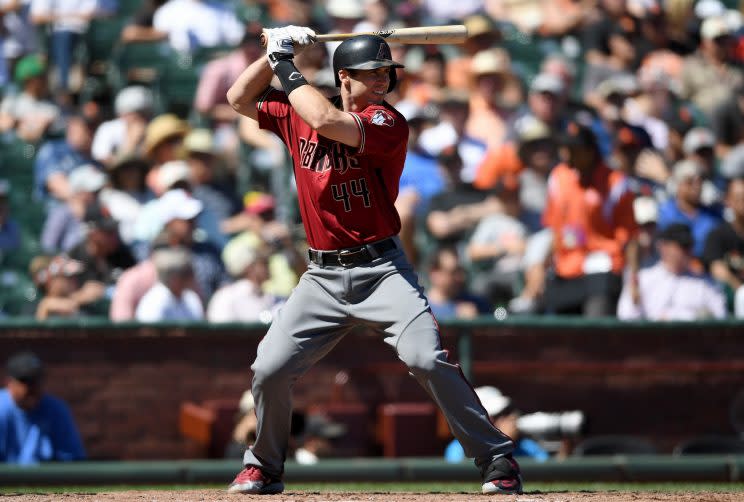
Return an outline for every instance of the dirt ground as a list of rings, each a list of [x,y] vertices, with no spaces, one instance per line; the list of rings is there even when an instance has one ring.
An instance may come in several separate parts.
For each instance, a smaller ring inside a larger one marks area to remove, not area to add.
[[[10,502],[155,502],[231,502],[248,501],[279,502],[469,502],[476,500],[488,500],[510,502],[643,502],[663,502],[667,501],[684,502],[741,502],[743,493],[713,492],[680,493],[670,492],[579,492],[529,493],[518,496],[489,496],[472,493],[380,493],[288,491],[280,495],[261,496],[233,495],[220,490],[191,490],[189,491],[129,491],[105,493],[89,493],[0,495],[0,499]]]

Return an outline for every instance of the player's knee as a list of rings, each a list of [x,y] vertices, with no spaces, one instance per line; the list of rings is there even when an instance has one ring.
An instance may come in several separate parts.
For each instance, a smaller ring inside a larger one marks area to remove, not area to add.
[[[402,352],[398,353],[400,358],[408,367],[411,373],[416,376],[423,375],[433,372],[436,366],[437,358],[437,353],[429,350],[419,350]]]
[[[288,386],[291,379],[290,373],[285,367],[274,364],[259,364],[258,361],[252,366],[253,374],[253,384],[254,392],[267,389],[272,389],[284,386]]]

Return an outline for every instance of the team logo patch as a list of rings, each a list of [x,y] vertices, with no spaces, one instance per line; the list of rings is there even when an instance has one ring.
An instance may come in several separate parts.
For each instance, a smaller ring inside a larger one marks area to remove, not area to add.
[[[370,121],[372,124],[381,126],[382,125],[390,127],[394,126],[394,120],[393,116],[384,110],[377,110],[373,115]]]

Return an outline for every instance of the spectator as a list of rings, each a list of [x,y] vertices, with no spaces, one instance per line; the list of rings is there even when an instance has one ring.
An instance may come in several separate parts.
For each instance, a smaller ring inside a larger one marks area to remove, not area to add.
[[[211,322],[270,322],[279,306],[279,300],[274,296],[263,291],[263,283],[269,279],[269,262],[266,256],[258,253],[246,241],[242,241],[241,245],[226,248],[223,254],[223,259],[229,273],[238,280],[217,290],[210,300],[207,311],[207,319]]]
[[[733,65],[731,61],[733,39],[729,24],[725,17],[713,16],[704,20],[700,28],[700,44],[696,53],[687,57],[684,64],[681,83],[681,97],[689,100],[709,116],[714,113],[718,105],[731,99],[732,91],[744,84],[744,75],[740,69]]]
[[[168,38],[168,33],[164,31],[154,28],[153,23],[154,13],[169,0],[144,0],[130,22],[124,27],[121,33],[121,43],[155,42]]]
[[[691,251],[693,239],[689,226],[681,223],[673,223],[657,234],[660,261],[652,267],[640,270],[637,277],[637,287],[639,294],[639,300],[633,301],[629,281],[635,280],[631,274],[628,277],[617,307],[617,316],[622,320],[679,321],[691,321],[709,318],[724,318],[726,314],[725,297],[718,287],[708,278],[692,271],[690,267]]]
[[[219,225],[239,213],[242,209],[241,204],[235,193],[234,187],[220,180],[221,158],[217,152],[212,133],[209,129],[193,129],[184,139],[184,148],[189,171],[188,179],[193,197],[201,201],[205,209]],[[224,247],[227,241],[227,237],[216,224],[214,227],[204,227],[208,234],[208,239],[220,248]]]
[[[198,294],[194,290],[194,274],[191,262],[191,253],[185,248],[171,248],[154,251],[152,258],[157,272],[158,282],[147,291],[138,304],[135,315],[136,320],[140,322],[186,321],[200,320],[204,318],[203,306]]]
[[[4,179],[0,179],[0,264],[4,259],[6,254],[11,253],[20,247],[21,243],[21,234],[19,225],[10,215],[10,206],[8,198],[11,188],[10,183]]]
[[[702,258],[713,278],[726,288],[734,300],[734,315],[738,318],[744,318],[744,178],[738,178],[730,181],[726,196],[726,205],[732,216],[731,220],[722,223],[708,234]]]
[[[42,361],[32,352],[21,352],[12,355],[7,362],[7,375],[5,388],[0,391],[0,462],[24,465],[50,461],[66,461],[81,460],[85,458],[85,453],[72,415],[65,402],[44,392],[44,369]]]
[[[59,117],[61,112],[58,106],[48,100],[47,69],[45,63],[38,54],[24,56],[16,63],[14,71],[14,81],[22,88],[19,94],[9,94],[4,97],[0,107],[0,132],[10,132],[23,141],[36,142],[41,139],[53,121]]]
[[[468,89],[470,85],[469,79],[473,58],[477,53],[494,47],[501,38],[500,32],[491,18],[483,14],[478,13],[465,17],[463,22],[467,30],[467,37],[461,47],[464,53],[447,60],[445,78],[447,88],[464,91]]]
[[[123,271],[135,265],[136,261],[129,250],[122,242],[118,232],[118,225],[105,207],[98,203],[90,205],[86,210],[84,220],[86,231],[84,240],[72,249],[69,253],[70,257],[84,263],[83,285],[79,301],[83,305],[108,313],[108,306],[116,281]]]
[[[702,168],[703,183],[702,185],[701,200],[703,204],[719,212],[723,199],[722,189],[725,185],[725,179],[719,176],[717,170],[717,160],[715,151],[716,145],[716,138],[711,130],[703,127],[694,127],[685,134],[682,147],[686,158],[693,160]],[[670,190],[674,190],[673,184]]]
[[[53,206],[48,212],[41,234],[41,241],[42,249],[49,253],[68,252],[85,238],[85,232],[84,217],[88,207],[96,203],[98,199],[98,195],[103,188],[107,181],[106,175],[91,164],[84,164],[71,171],[68,180],[70,195],[65,203]]]
[[[84,271],[83,264],[76,260],[69,259],[65,256],[58,256],[51,259],[45,268],[38,271],[35,279],[40,286],[40,298],[35,311],[35,318],[40,321],[52,318],[65,318],[78,317],[96,312],[87,309],[88,305],[81,303],[86,300],[85,293],[82,289],[82,275]]]
[[[595,136],[587,126],[572,122],[567,128],[562,155],[566,161],[552,170],[548,183],[548,198],[543,220],[545,226],[550,227],[554,238],[554,249],[552,257],[554,273],[547,281],[545,294],[546,308],[553,313],[579,313],[589,317],[607,316],[614,313],[622,283],[620,275],[625,266],[625,255],[638,232],[633,213],[633,194],[625,189],[626,181],[622,173],[610,170],[602,161]],[[637,270],[637,264],[630,263],[632,270]]]
[[[442,320],[459,318],[460,319],[471,319],[481,315],[489,314],[491,310],[490,306],[485,299],[472,294],[466,290],[466,272],[460,261],[456,250],[448,247],[443,247],[436,250],[432,255],[428,269],[430,286],[426,292],[432,312],[437,319]]]
[[[149,168],[149,164],[139,156],[125,155],[114,159],[107,167],[111,185],[102,190],[99,197],[102,204],[109,209],[112,218],[118,222],[120,235],[124,243],[129,246],[133,244],[136,238],[136,225],[142,206],[153,199],[153,195],[146,185],[146,178]]]
[[[333,456],[333,451],[332,440],[343,436],[346,432],[346,426],[332,421],[324,415],[316,413],[305,415],[304,426],[297,439],[298,445],[294,453],[294,459],[298,464],[307,465],[312,465],[317,464],[320,458]]]
[[[483,386],[475,389],[476,395],[486,410],[494,426],[512,439],[515,443],[514,456],[527,457],[540,462],[547,460],[549,455],[536,441],[523,435],[517,426],[517,420],[521,414],[514,406],[509,398],[501,393],[497,388],[490,386]],[[446,446],[444,457],[447,462],[454,463],[462,462],[466,458],[465,453],[460,443],[455,439]]]
[[[509,119],[515,103],[521,101],[521,89],[518,84],[518,80],[511,70],[511,61],[507,51],[500,48],[495,48],[482,51],[474,55],[470,69],[472,80],[470,103],[470,112],[465,130],[468,136],[479,141],[485,146],[496,146],[503,142],[507,136]],[[519,96],[514,97],[515,89],[518,89]]]
[[[143,148],[144,158],[150,162],[151,166],[147,179],[147,186],[157,197],[161,195],[170,187],[160,184],[159,172],[160,166],[168,162],[178,159],[182,149],[183,139],[190,129],[188,124],[173,114],[163,114],[156,117],[147,124]]]
[[[516,123],[528,116],[533,117],[548,126],[552,134],[556,134],[564,129],[567,121],[565,106],[565,95],[566,91],[562,79],[552,74],[544,73],[536,76],[531,82],[526,106],[519,111],[510,125],[509,138],[514,140],[517,136]]]
[[[167,33],[170,45],[179,52],[192,52],[202,47],[237,46],[243,37],[245,32],[243,25],[236,16],[231,8],[220,3],[203,0],[169,0],[155,11],[153,18],[153,29]]]
[[[68,178],[69,173],[78,166],[89,163],[97,164],[91,157],[92,129],[91,125],[82,115],[73,115],[66,120],[64,138],[51,139],[43,143],[39,149],[34,162],[34,176],[35,194],[38,200],[44,201],[48,209],[68,199],[71,194]]]
[[[257,421],[255,411],[255,402],[251,390],[246,390],[242,395],[238,407],[238,412],[232,432],[231,439],[225,449],[225,458],[242,458],[245,449],[255,441],[255,437]]]
[[[702,256],[705,241],[710,231],[717,226],[722,220],[718,213],[703,205],[701,198],[703,181],[703,168],[693,160],[684,160],[677,163],[673,168],[672,181],[676,188],[675,196],[660,206],[659,213],[658,226],[661,230],[674,223],[683,223],[690,227],[694,240],[693,255],[698,258]]]
[[[5,32],[0,38],[0,68],[4,63],[7,70],[6,79],[12,74],[15,63],[22,57],[36,51],[37,47],[35,33],[30,21],[29,13],[30,7],[30,0],[0,0],[0,18],[1,30]],[[1,70],[0,72],[0,86],[7,85],[8,81],[3,81]]]
[[[513,179],[502,182],[495,191],[503,205],[503,212],[487,216],[479,222],[469,242],[467,254],[476,272],[471,283],[473,291],[489,300],[491,304],[500,304],[514,297],[517,292],[517,285],[522,277],[522,267],[529,231],[525,222],[524,211],[519,199],[520,188],[518,182]]]
[[[191,196],[184,189],[174,189],[167,192],[155,202],[153,217],[157,218],[165,240],[171,247],[181,246],[191,251],[196,287],[196,291],[200,294],[203,301],[208,302],[214,291],[220,287],[227,279],[220,257],[220,251],[210,241],[196,241],[194,235],[197,227],[196,220],[203,209],[203,204]]]
[[[138,154],[140,153],[145,135],[145,131],[153,109],[153,96],[150,90],[141,86],[131,86],[123,89],[117,94],[114,104],[116,118],[102,123],[97,129],[93,138],[92,147],[92,155],[94,159],[107,166],[112,164],[115,159]]]
[[[49,25],[51,33],[51,56],[57,72],[57,88],[63,93],[70,92],[70,71],[72,67],[74,51],[83,34],[87,31],[89,22],[100,14],[98,0],[61,1],[39,0],[31,0],[31,21],[37,25]]]

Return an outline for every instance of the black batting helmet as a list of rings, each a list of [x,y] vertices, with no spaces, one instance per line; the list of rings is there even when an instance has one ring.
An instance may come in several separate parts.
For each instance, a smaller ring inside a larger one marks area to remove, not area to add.
[[[390,47],[382,37],[375,35],[359,35],[344,41],[337,48],[333,57],[333,67],[336,86],[340,88],[340,80],[337,73],[341,69],[370,70],[385,67],[390,67],[390,81],[388,92],[392,91],[397,81],[395,68],[403,68],[403,65],[392,60]]]

